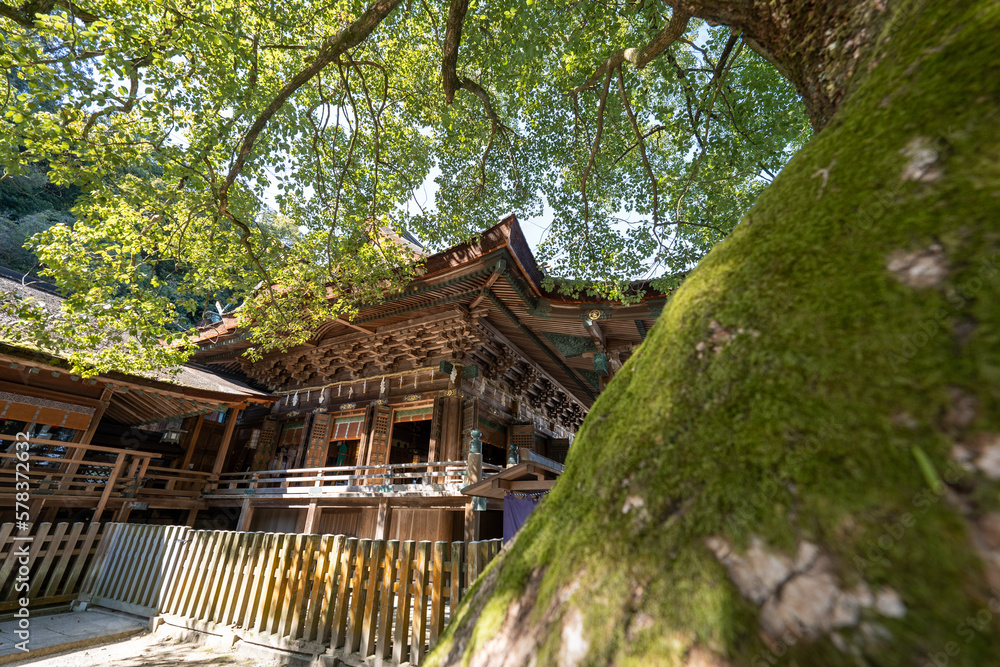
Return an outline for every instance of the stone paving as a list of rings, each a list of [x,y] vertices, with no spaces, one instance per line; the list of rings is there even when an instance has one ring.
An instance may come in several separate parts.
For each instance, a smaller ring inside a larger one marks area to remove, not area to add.
[[[0,623],[0,664],[36,659],[48,655],[127,638],[140,634],[149,627],[146,622],[131,616],[98,610],[87,610],[44,616],[33,616],[29,618],[27,653],[16,646],[24,640],[16,634],[20,628],[18,618]]]

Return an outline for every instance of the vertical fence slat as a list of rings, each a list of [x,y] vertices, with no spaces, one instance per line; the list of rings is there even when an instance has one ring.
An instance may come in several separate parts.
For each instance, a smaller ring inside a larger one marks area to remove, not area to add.
[[[243,614],[243,621],[239,624],[243,629],[250,630],[257,628],[261,617],[261,607],[265,605],[268,576],[271,565],[271,560],[273,556],[273,546],[277,536],[270,533],[265,533],[258,553],[255,558],[254,577],[250,589],[250,593],[246,602],[246,608]]]
[[[430,579],[431,579],[431,595],[429,637],[430,646],[434,644],[442,631],[444,624],[444,606],[443,602],[445,583],[445,575],[444,568],[447,543],[438,541],[433,544]]]
[[[323,598],[324,602],[321,607],[321,614],[317,622],[317,629],[316,640],[322,643],[327,643],[331,636],[339,588],[340,564],[346,537],[342,535],[336,535],[331,543],[329,555],[327,557],[327,573],[324,583]]]
[[[356,554],[353,574],[351,581],[351,597],[348,615],[348,624],[345,643],[345,650],[349,653],[356,651],[360,642],[365,593],[364,585],[366,570],[366,564],[369,555],[372,539],[360,539]]]
[[[361,657],[365,658],[374,653],[377,622],[377,617],[379,610],[380,595],[379,576],[385,551],[385,541],[375,539],[372,543],[368,563],[368,573],[366,587],[364,611],[362,621],[360,648]]]
[[[430,541],[420,541],[417,546],[417,561],[415,574],[411,648],[411,663],[418,664],[422,661],[425,651],[427,616],[427,589],[429,577],[429,566],[431,545]]]
[[[184,595],[181,601],[180,615],[192,618],[197,618],[197,608],[198,596],[204,576],[207,563],[211,556],[211,549],[213,541],[213,534],[205,531],[195,531],[194,535],[198,549],[196,558],[192,559],[191,567],[188,571],[185,586]]]
[[[319,587],[321,582],[313,571],[319,549],[320,535],[306,535],[303,540],[302,557],[298,578],[295,582],[295,588],[289,634],[294,639],[305,639],[306,616],[312,589]]]
[[[222,542],[228,537],[228,533],[223,531],[210,531],[207,536],[206,550],[199,568],[197,579],[193,590],[190,617],[199,620],[206,620],[206,612],[214,585],[213,575],[217,568],[220,558],[220,550]]]
[[[233,573],[226,589],[224,597],[221,602],[219,617],[219,623],[226,625],[233,625],[233,618],[239,605],[241,593],[245,588],[250,577],[249,571],[252,560],[252,551],[251,546],[258,533],[251,533],[239,532],[237,539],[233,564]]]
[[[165,608],[172,614],[180,616],[184,615],[188,590],[195,572],[199,565],[200,557],[204,544],[203,533],[199,531],[191,531],[185,537],[186,549],[177,574],[174,578],[174,587],[170,594]]]
[[[397,665],[409,659],[408,637],[410,616],[410,594],[412,574],[412,566],[415,542],[408,539],[402,543],[400,551],[397,607],[396,622],[393,635],[393,660]]]
[[[156,605],[159,613],[163,613],[166,609],[167,599],[177,580],[187,549],[187,537],[190,530],[187,526],[171,526],[166,535],[166,543],[163,560],[163,567],[157,578],[157,590]]]
[[[295,534],[289,542],[289,552],[285,570],[286,575],[279,604],[283,607],[277,613],[275,633],[281,637],[289,636],[291,621],[294,614],[296,593],[299,585],[303,583],[301,569],[304,556],[303,551],[303,546],[306,536],[301,534]]]
[[[465,543],[461,541],[452,542],[451,549],[451,579],[449,601],[449,610],[451,618],[455,617],[459,603],[464,593],[465,571]]]
[[[311,578],[309,594],[307,602],[307,611],[304,618],[304,623],[302,631],[302,638],[306,641],[315,641],[317,633],[318,623],[321,615],[320,608],[324,601],[323,596],[326,586],[327,580],[328,558],[331,545],[331,535],[322,535],[318,539],[314,561],[314,570]]]
[[[227,531],[219,556],[220,560],[216,569],[213,574],[216,584],[213,588],[212,598],[208,606],[205,616],[205,621],[224,623],[223,615],[229,596],[229,589],[233,586],[234,579],[238,574],[237,569],[238,551],[244,534],[233,531]]]
[[[114,596],[124,583],[122,573],[127,555],[132,552],[137,536],[137,532],[135,528],[126,524],[116,523],[116,539],[112,550],[108,552],[108,567],[102,574],[101,580],[95,582],[95,595],[100,598],[110,598]]]
[[[347,612],[350,593],[351,574],[358,545],[358,539],[348,537],[345,541],[340,558],[340,565],[338,573],[338,587],[335,605],[333,611],[330,644],[331,648],[337,648],[345,643],[346,636]]]
[[[399,542],[394,540],[387,543],[382,570],[382,578],[375,652],[376,660],[384,660],[389,658],[391,650],[391,631],[396,608],[396,597],[394,589],[397,579],[397,560],[399,556]]]
[[[135,536],[131,552],[132,557],[123,559],[120,564],[119,577],[123,582],[122,586],[109,597],[130,603],[137,604],[144,581],[143,575],[149,564],[151,543],[156,532],[156,527],[147,525],[136,525],[133,529]]]
[[[271,617],[275,594],[278,584],[277,579],[281,556],[287,536],[283,534],[276,534],[270,546],[267,562],[263,574],[263,583],[254,631],[265,633],[269,632]]]

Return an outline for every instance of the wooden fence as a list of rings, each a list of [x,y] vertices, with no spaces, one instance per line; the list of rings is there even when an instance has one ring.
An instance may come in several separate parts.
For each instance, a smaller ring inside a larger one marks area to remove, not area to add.
[[[246,641],[314,655],[324,653],[359,659],[374,657],[376,662],[418,664],[437,639],[464,593],[500,549],[500,540],[465,543],[368,540],[342,536],[223,531],[195,531],[187,528],[113,524],[81,598],[103,606],[152,615],[158,611],[166,623],[215,634],[234,633]]]
[[[157,614],[172,583],[174,571],[184,552],[185,539],[190,529],[183,526],[171,526],[113,523],[108,525],[102,544],[83,584],[79,600],[88,603],[139,615],[153,616]]]
[[[29,598],[29,608],[71,602],[77,598],[88,563],[94,561],[102,538],[100,523],[58,523],[54,525],[47,522],[33,525],[28,530],[16,530],[13,523],[0,524],[0,613],[20,608],[20,598]]]

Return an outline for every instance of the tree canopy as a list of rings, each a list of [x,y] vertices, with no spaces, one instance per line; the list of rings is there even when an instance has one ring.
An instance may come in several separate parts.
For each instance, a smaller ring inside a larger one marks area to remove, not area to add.
[[[537,217],[546,204],[553,220],[537,252],[563,287],[624,299],[628,279],[651,274],[665,290],[734,227],[757,195],[811,131],[796,91],[738,30],[708,25],[665,2],[577,3],[564,0],[411,2],[397,0],[313,2],[134,0],[86,3],[33,0],[18,6],[0,3],[0,67],[10,73],[3,100],[0,163],[6,178],[21,177],[33,165],[46,164],[53,184],[81,189],[73,224],[56,224],[32,238],[31,247],[68,296],[66,308],[141,342],[129,354],[132,368],[184,357],[186,345],[162,348],[154,340],[184,341],[184,312],[200,313],[221,298],[243,304],[239,314],[253,329],[262,350],[301,342],[314,325],[403,284],[416,268],[407,249],[385,241],[382,228],[406,229],[434,249],[471,237],[508,212]],[[30,319],[31,304],[8,300],[4,307]],[[284,235],[265,222],[277,213],[287,222]],[[421,190],[431,177],[437,189],[431,206]],[[152,174],[135,175],[135,165],[155,165]],[[98,367],[123,362],[97,358]],[[268,191],[278,210],[269,212]]]

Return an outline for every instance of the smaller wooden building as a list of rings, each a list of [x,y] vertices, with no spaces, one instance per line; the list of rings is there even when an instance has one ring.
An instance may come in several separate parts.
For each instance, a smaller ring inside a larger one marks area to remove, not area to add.
[[[0,344],[0,522],[10,522],[26,506],[32,521],[76,521],[84,519],[192,524],[207,504],[202,493],[223,468],[243,412],[267,414],[276,397],[212,370],[190,365],[153,374],[108,373],[87,378],[69,371],[69,364],[61,357],[5,341]],[[60,298],[48,284],[0,274],[0,290],[33,298],[56,310]],[[15,442],[19,433],[27,433],[30,446],[28,461],[17,460]]]

